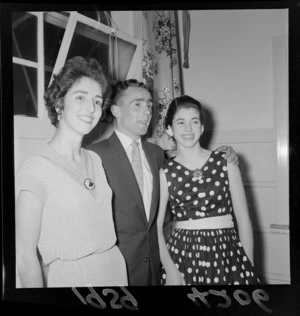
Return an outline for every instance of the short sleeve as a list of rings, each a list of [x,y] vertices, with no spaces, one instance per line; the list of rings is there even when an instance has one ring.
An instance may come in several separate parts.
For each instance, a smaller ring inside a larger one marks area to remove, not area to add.
[[[22,191],[29,191],[33,193],[35,195],[44,203],[44,202],[46,198],[46,190],[45,188],[39,180],[39,179],[29,174],[24,173],[24,174],[19,175],[17,179],[17,195]]]

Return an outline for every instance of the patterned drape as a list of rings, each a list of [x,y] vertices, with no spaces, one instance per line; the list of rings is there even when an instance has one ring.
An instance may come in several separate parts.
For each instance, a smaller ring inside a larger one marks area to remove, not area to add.
[[[152,124],[147,135],[149,141],[156,143],[164,149],[169,150],[174,148],[174,144],[167,134],[163,126],[165,115],[169,104],[173,98],[181,95],[182,88],[180,80],[179,61],[177,35],[177,29],[175,11],[143,11],[143,25],[142,29],[143,47],[142,77],[147,86],[153,91],[154,106]]]

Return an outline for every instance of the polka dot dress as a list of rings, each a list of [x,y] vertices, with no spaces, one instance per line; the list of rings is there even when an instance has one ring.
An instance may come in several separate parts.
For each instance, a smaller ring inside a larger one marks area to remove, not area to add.
[[[239,239],[236,228],[195,230],[174,229],[167,240],[167,247],[176,266],[182,274],[187,285],[227,285],[254,284],[260,282],[249,260]],[[164,167],[168,185],[171,210],[174,215],[175,221],[183,221],[214,217],[230,214],[234,217],[227,171],[227,163],[222,152],[213,151],[201,169],[202,173],[202,179],[194,177],[194,172],[175,161],[168,161]],[[162,279],[164,285],[167,277],[163,268]]]

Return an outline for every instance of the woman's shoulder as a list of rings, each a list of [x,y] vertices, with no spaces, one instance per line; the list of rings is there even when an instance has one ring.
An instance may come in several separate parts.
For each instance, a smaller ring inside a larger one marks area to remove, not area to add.
[[[31,173],[35,174],[39,172],[40,171],[47,170],[48,164],[48,158],[47,147],[46,149],[42,149],[37,151],[31,155],[26,158],[25,159],[21,165],[18,171],[19,174],[24,173]]]
[[[148,150],[150,150],[154,155],[159,156],[164,156],[164,151],[160,146],[149,140],[143,140],[142,142],[144,146],[146,146]]]
[[[221,151],[216,150],[212,151],[212,152],[209,160],[215,167],[220,168],[224,170],[227,170],[227,158],[226,160],[225,155],[226,153]]]
[[[176,161],[172,158],[171,159],[165,160],[163,165],[163,169],[165,172],[169,172],[168,171],[173,169],[173,167],[174,169],[176,165]]]
[[[226,160],[225,157],[225,152],[216,150],[212,150],[214,151],[211,151],[211,158],[214,158],[222,160]]]

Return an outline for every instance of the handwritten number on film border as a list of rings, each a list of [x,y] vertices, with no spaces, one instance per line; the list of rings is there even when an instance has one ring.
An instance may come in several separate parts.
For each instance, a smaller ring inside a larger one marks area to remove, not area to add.
[[[211,308],[211,306],[206,298],[210,294],[222,297],[227,302],[223,303],[219,303],[218,306],[220,308],[228,308],[231,304],[231,298],[227,295],[226,290],[219,291],[215,290],[210,290],[207,292],[200,292],[194,287],[192,287],[192,294],[187,295],[195,304],[199,306],[201,305],[198,299],[203,303],[206,307]],[[269,301],[269,296],[265,291],[261,289],[253,290],[252,297],[255,303],[266,312],[270,314],[272,310],[265,306],[261,301]],[[243,306],[251,304],[251,299],[250,295],[246,292],[242,290],[235,290],[233,294],[236,301]]]
[[[105,296],[112,296],[112,297],[109,303],[111,308],[116,309],[125,308],[129,310],[138,310],[138,304],[136,300],[130,292],[124,287],[120,287],[124,294],[120,299],[120,304],[117,303],[119,296],[118,292],[112,289],[103,289],[101,293]],[[103,309],[107,308],[106,302],[102,299],[100,295],[95,291],[93,287],[88,287],[91,293],[87,295],[85,300],[76,288],[73,287],[72,290],[84,305],[90,305],[96,308]]]

